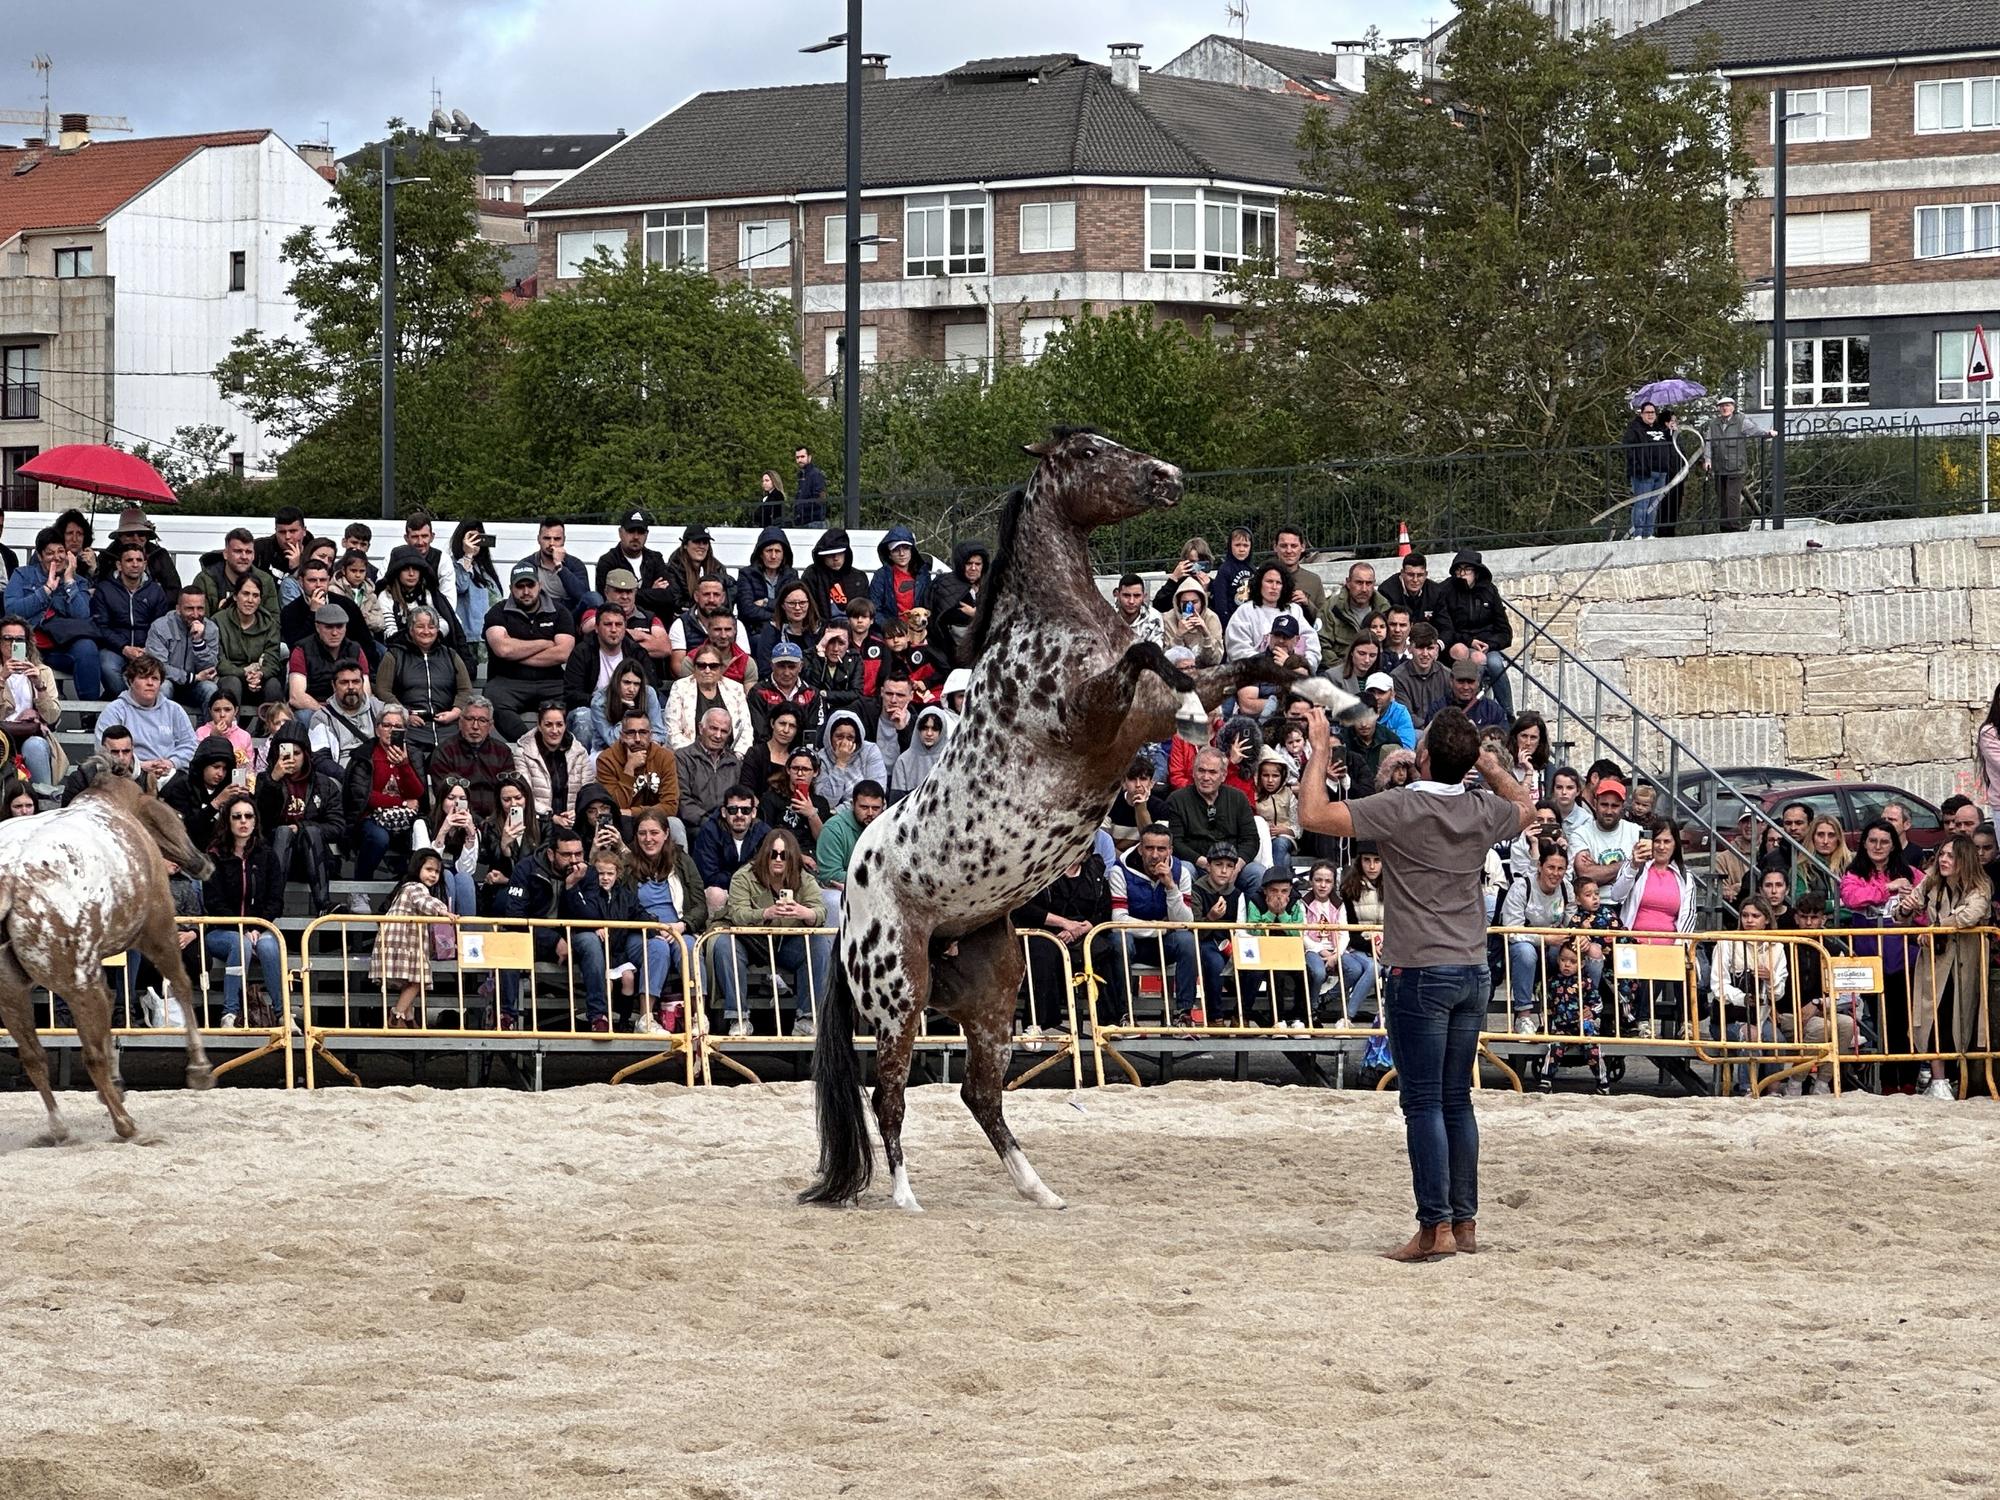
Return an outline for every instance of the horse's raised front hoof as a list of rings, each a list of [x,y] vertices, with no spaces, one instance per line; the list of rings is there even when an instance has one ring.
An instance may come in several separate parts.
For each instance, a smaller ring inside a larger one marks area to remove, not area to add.
[[[188,1089],[198,1091],[207,1090],[213,1086],[214,1078],[212,1067],[205,1063],[189,1065],[186,1071],[185,1084]]]

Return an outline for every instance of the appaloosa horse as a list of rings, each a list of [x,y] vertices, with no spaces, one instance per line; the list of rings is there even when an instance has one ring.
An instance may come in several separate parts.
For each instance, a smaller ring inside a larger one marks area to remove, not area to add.
[[[46,1105],[51,1140],[61,1143],[68,1135],[49,1084],[45,1053],[35,1026],[30,992],[37,983],[65,999],[75,1020],[86,1065],[122,1140],[137,1134],[116,1079],[109,1040],[113,1003],[102,976],[105,959],[135,948],[159,970],[170,993],[184,971],[163,858],[171,858],[196,879],[207,878],[212,861],[195,848],[174,812],[97,758],[84,767],[90,785],[65,810],[0,823],[0,1016],[17,1044],[21,1066]],[[205,1089],[212,1082],[191,996],[181,1005],[186,1019],[188,1086]]]
[[[1092,573],[1087,540],[1095,528],[1176,503],[1183,487],[1177,468],[1082,429],[1058,429],[1048,442],[1027,449],[1041,459],[1028,487],[1009,498],[971,632],[973,678],[965,714],[948,748],[921,786],[865,829],[849,863],[837,965],[819,1016],[814,1061],[820,1152],[817,1180],[801,1200],[839,1205],[857,1199],[874,1171],[853,1041],[857,1011],[877,1036],[874,1107],[898,1207],[917,1211],[900,1140],[913,1040],[927,1004],[961,1024],[969,1052],[962,1096],[1026,1199],[1049,1208],[1064,1206],[1037,1176],[1002,1117],[1002,1094],[1024,957],[1008,914],[1086,851],[1135,751],[1176,731],[1206,735],[1206,712],[1243,685],[1295,676],[1266,656],[1187,675],[1171,665],[1158,645],[1138,642],[1101,595]]]

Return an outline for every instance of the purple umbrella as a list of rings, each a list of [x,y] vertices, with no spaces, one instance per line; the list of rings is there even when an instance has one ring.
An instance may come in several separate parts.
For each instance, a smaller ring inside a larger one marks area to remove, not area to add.
[[[1669,378],[1644,385],[1633,392],[1629,399],[1631,408],[1635,411],[1649,402],[1657,406],[1677,405],[1707,394],[1705,387],[1698,383],[1678,378]]]

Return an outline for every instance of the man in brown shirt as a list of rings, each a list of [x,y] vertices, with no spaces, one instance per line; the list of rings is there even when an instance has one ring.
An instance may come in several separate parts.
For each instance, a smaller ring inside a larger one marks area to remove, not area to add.
[[[1469,1086],[1491,987],[1486,961],[1486,916],[1480,878],[1488,849],[1523,832],[1536,819],[1534,801],[1497,756],[1480,748],[1479,731],[1460,710],[1447,706],[1435,714],[1417,749],[1419,781],[1351,802],[1332,802],[1325,791],[1331,736],[1323,711],[1313,709],[1307,726],[1313,754],[1300,783],[1300,823],[1310,831],[1376,841],[1383,859],[1383,1016],[1396,1069],[1418,1213],[1419,1231],[1389,1259],[1423,1261],[1476,1250],[1478,1132]],[[1475,767],[1486,789],[1466,784]]]
[[[647,806],[658,805],[670,810],[677,809],[680,801],[677,767],[672,753],[652,739],[650,722],[645,710],[634,707],[620,723],[619,743],[599,753],[596,763],[596,779],[626,818]]]

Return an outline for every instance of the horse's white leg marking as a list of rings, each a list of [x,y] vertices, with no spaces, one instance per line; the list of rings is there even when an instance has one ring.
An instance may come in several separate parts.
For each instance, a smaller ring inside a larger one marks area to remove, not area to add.
[[[1003,1161],[1019,1193],[1028,1201],[1042,1207],[1059,1210],[1066,1207],[1065,1201],[1046,1186],[1017,1145],[1003,1156]]]
[[[892,1172],[892,1198],[895,1206],[907,1212],[919,1213],[924,1212],[910,1185],[905,1165],[898,1161]]]
[[[57,1106],[52,1101],[47,1107],[48,1130],[46,1139],[49,1145],[65,1145],[70,1139],[69,1129],[60,1116]]]

